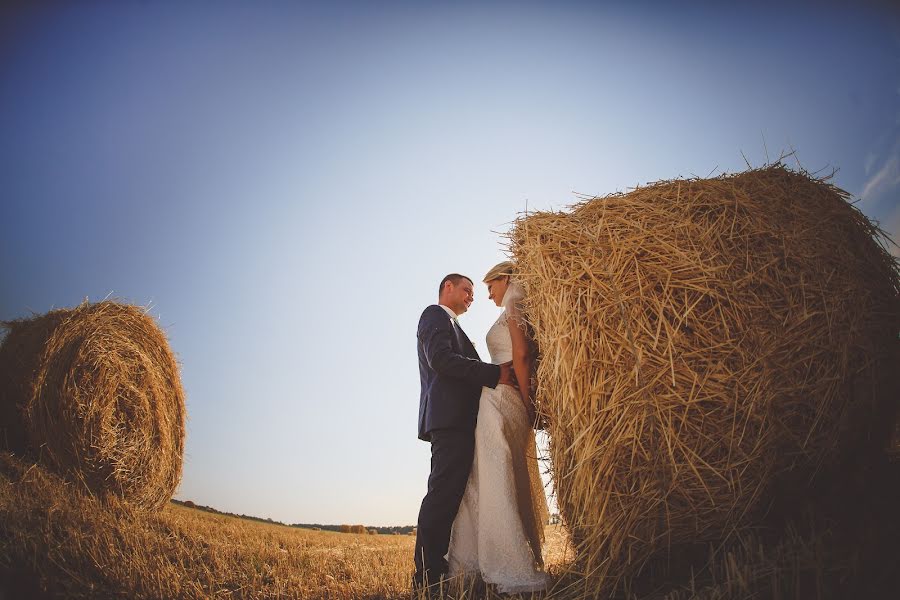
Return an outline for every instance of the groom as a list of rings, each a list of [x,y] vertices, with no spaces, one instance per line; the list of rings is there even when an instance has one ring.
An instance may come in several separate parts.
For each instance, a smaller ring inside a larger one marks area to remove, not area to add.
[[[497,365],[481,362],[473,345],[457,323],[457,317],[466,311],[474,298],[474,286],[472,280],[460,274],[449,274],[442,280],[439,289],[439,305],[429,305],[420,316],[417,335],[421,390],[419,412],[419,438],[431,443],[431,467],[427,493],[422,502],[418,519],[413,584],[415,588],[437,583],[448,571],[447,554],[452,526],[465,490],[474,456],[475,428],[482,386],[494,388],[500,383],[514,385],[514,377],[510,364]]]

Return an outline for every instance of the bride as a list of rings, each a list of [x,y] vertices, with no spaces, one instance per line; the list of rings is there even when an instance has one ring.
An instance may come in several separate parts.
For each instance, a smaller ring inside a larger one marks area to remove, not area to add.
[[[514,278],[515,265],[504,261],[491,269],[484,278],[491,300],[505,309],[486,335],[492,363],[499,364],[511,361],[521,390],[505,385],[482,389],[475,433],[475,457],[460,508],[453,523],[448,558],[451,575],[479,576],[487,583],[496,585],[500,593],[535,592],[547,588],[548,576],[544,573],[541,547],[545,525],[549,516],[537,463],[532,402],[530,345],[520,307],[524,292]]]

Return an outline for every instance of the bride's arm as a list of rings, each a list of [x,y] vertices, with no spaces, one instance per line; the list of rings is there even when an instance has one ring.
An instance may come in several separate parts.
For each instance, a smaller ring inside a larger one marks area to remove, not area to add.
[[[519,387],[519,392],[527,412],[529,420],[533,421],[535,417],[531,393],[532,356],[526,330],[526,326],[520,310],[512,305],[507,308],[508,314],[508,326],[512,343],[512,356],[513,367]]]

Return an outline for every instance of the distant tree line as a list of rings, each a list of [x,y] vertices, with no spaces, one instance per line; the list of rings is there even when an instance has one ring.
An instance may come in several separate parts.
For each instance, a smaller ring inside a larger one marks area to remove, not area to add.
[[[369,533],[376,533],[385,535],[398,534],[405,535],[413,533],[415,529],[413,525],[401,526],[390,526],[384,527],[353,525],[304,524],[302,523],[288,524],[268,518],[263,518],[250,515],[239,514],[218,510],[208,506],[199,505],[191,501],[184,501],[173,499],[172,503],[186,507],[222,515],[254,521],[298,528],[336,532]]]

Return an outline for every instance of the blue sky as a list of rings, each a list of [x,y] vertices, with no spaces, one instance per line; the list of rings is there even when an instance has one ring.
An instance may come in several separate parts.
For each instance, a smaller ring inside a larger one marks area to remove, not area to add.
[[[602,195],[656,180],[741,170],[745,159],[758,166],[792,148],[808,171],[837,169],[836,184],[861,198],[859,206],[896,237],[900,232],[900,19],[887,5],[818,4],[723,9],[716,4],[542,3],[203,3],[89,2],[6,8],[0,17],[0,179],[4,185],[0,226],[0,320],[110,296],[152,307],[181,363],[189,415],[184,477],[177,498],[290,522],[413,524],[425,489],[430,447],[416,439],[418,388],[414,326],[444,273],[456,270],[476,279],[504,257],[502,233],[523,209],[562,208],[575,201],[574,192]],[[498,313],[481,286],[463,325],[485,358],[484,334]]]

